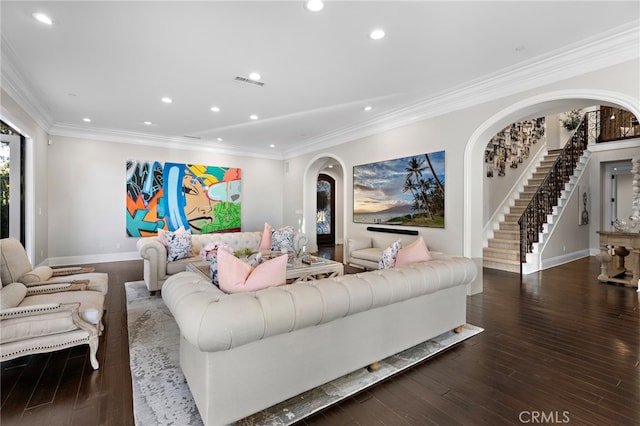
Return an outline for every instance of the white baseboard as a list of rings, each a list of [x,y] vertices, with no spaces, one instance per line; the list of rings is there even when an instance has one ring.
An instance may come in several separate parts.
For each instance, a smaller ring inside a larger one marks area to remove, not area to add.
[[[99,254],[90,255],[70,256],[48,258],[39,265],[54,266],[90,264],[112,262],[118,261],[137,260],[141,259],[140,255],[138,251],[132,252]]]
[[[585,249],[576,252],[570,253],[555,257],[547,259],[543,259],[541,262],[541,266],[542,270],[567,263],[572,261],[591,256],[590,249]]]

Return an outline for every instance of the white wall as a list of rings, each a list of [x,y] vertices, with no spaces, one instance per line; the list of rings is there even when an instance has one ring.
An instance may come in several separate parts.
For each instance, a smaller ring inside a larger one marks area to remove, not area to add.
[[[484,195],[483,210],[484,223],[485,227],[496,211],[502,204],[506,197],[510,195],[514,186],[528,170],[534,158],[536,157],[540,150],[546,148],[550,138],[545,134],[536,144],[532,144],[530,148],[530,154],[516,169],[512,169],[507,166],[505,170],[505,176],[498,176],[497,170],[492,177],[487,177],[485,172],[483,176],[483,191]],[[486,171],[487,163],[483,163]]]
[[[64,137],[52,137],[53,144],[48,147],[47,154],[50,166],[46,181],[49,187],[49,259],[52,264],[86,260],[102,260],[130,258],[135,249],[137,238],[127,237],[125,224],[126,220],[126,161],[131,160],[190,163],[229,167],[238,167],[242,169],[242,230],[261,231],[266,221],[276,227],[282,227],[283,184],[282,161],[232,156],[209,152],[203,149],[195,150],[164,149],[156,147]]]
[[[629,216],[631,216],[632,212],[633,191],[632,190],[633,176],[629,170],[627,173],[622,173],[617,175],[617,186],[616,203],[617,219],[628,221]]]
[[[590,189],[591,201],[591,214],[589,238],[589,246],[592,253],[597,253],[599,248],[599,238],[597,231],[602,229],[607,230],[612,230],[610,223],[606,223],[605,209],[609,208],[609,204],[607,199],[610,195],[605,186],[610,184],[610,180],[606,172],[607,163],[629,160],[640,155],[640,138],[622,143],[618,142],[609,142],[588,147],[592,152],[590,162],[588,166],[588,184]]]
[[[261,229],[265,219],[275,226],[297,223],[303,209],[306,215],[316,192],[303,191],[305,171],[318,157],[331,156],[339,160],[344,168],[345,236],[367,234],[366,225],[352,223],[352,166],[361,164],[440,150],[446,150],[446,225],[445,229],[417,228],[433,250],[479,258],[481,254],[483,192],[482,188],[483,160],[482,152],[491,135],[513,121],[538,114],[551,108],[554,99],[564,99],[563,107],[552,112],[567,111],[567,99],[586,100],[611,99],[632,99],[626,106],[637,113],[640,105],[639,60],[635,60],[439,116],[430,118],[319,151],[282,161],[229,156],[205,151],[165,148],[82,139],[55,137],[51,146],[46,145],[47,134],[3,92],[2,107],[3,115],[12,118],[27,129],[34,138],[34,215],[35,252],[43,254],[35,262],[47,257],[60,262],[84,255],[118,255],[135,251],[135,239],[125,237],[125,164],[127,159],[190,162],[243,168],[243,229]],[[595,233],[590,233],[590,248],[598,245]],[[306,233],[313,229],[313,211],[311,217],[304,216],[305,223],[311,220],[311,228],[305,227]],[[592,191],[592,201],[598,206],[597,191]],[[590,174],[590,187],[597,187]]]
[[[581,185],[586,185],[589,177],[587,173],[583,173],[577,184],[576,188],[572,193],[567,201],[562,213],[554,227],[553,232],[546,238],[549,238],[540,254],[541,263],[544,268],[547,264],[552,265],[565,263],[563,260],[566,255],[572,260],[578,257],[583,257],[589,253],[589,236],[594,226],[590,225],[578,225],[579,212],[582,206],[582,198],[577,188]],[[590,205],[589,212],[593,210]],[[590,189],[590,195],[594,192]],[[590,219],[590,224],[594,221]]]
[[[464,143],[460,143],[478,124],[479,118],[471,116],[466,109],[458,114],[450,114],[419,122],[336,146],[320,152],[294,158],[289,160],[289,172],[285,181],[287,196],[285,200],[285,223],[287,219],[287,212],[295,210],[301,201],[302,197],[300,185],[306,167],[321,157],[330,155],[341,159],[345,165],[345,238],[361,235],[372,235],[381,241],[398,239],[397,235],[366,232],[366,227],[371,225],[352,223],[353,201],[353,166],[363,164],[413,155],[445,150],[446,172],[445,181],[446,193],[445,216],[445,229],[414,227],[402,227],[402,229],[415,229],[424,237],[431,250],[455,254],[462,254],[462,231],[461,226],[463,205],[462,168],[464,149]],[[480,215],[483,206],[477,206]]]
[[[459,255],[465,254],[473,258],[481,258],[484,193],[482,186],[484,170],[483,150],[490,137],[509,123],[520,119],[566,111],[574,106],[583,108],[595,104],[598,99],[633,99],[625,105],[629,109],[639,104],[640,85],[637,78],[640,62],[636,59],[624,63],[513,95],[414,123],[338,145],[316,152],[289,159],[289,171],[286,175],[285,184],[286,197],[284,210],[285,222],[294,210],[300,209],[303,204],[303,191],[298,182],[303,181],[304,170],[319,157],[332,154],[345,162],[346,213],[345,236],[370,235],[374,234],[365,230],[367,225],[353,223],[351,218],[353,205],[352,168],[355,165],[442,150],[446,151],[446,194],[445,229],[425,228],[408,228],[418,230],[433,250]],[[590,247],[597,247],[597,243],[590,239]],[[600,203],[596,199],[594,190],[592,197],[594,203]],[[468,180],[465,194],[464,179]],[[466,226],[468,235],[464,236]]]
[[[48,241],[47,237],[48,227],[48,184],[47,173],[48,159],[46,153],[48,136],[44,129],[8,95],[4,90],[0,90],[2,119],[17,127],[26,139],[26,164],[27,174],[25,178],[26,193],[25,198],[26,239],[25,247],[32,263],[38,264],[44,261],[48,256]]]

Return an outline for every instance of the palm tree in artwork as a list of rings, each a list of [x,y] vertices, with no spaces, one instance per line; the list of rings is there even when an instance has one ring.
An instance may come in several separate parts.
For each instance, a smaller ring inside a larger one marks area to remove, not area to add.
[[[404,183],[402,190],[402,192],[407,192],[407,191],[411,192],[412,195],[414,199],[414,204],[412,208],[415,210],[419,211],[420,209],[419,203],[417,202],[418,198],[416,195],[416,192],[417,188],[415,183],[412,178],[412,174],[407,174]]]
[[[423,173],[426,169],[426,167],[423,160],[413,156],[408,162],[408,164],[405,170],[407,174],[405,182],[405,187],[411,186],[412,190],[412,194],[415,200],[413,208],[414,210],[424,212],[431,216],[430,205],[428,198],[428,187],[423,177]]]
[[[407,173],[407,178],[414,179],[414,177],[417,182],[422,176],[422,172],[427,169],[424,165],[424,160],[420,160],[416,157],[412,157],[408,162],[408,164],[405,170],[408,174]]]
[[[419,189],[419,193],[421,200],[421,205],[423,206],[423,210],[426,214],[428,219],[432,219],[434,215],[432,205],[430,198],[432,191],[431,189],[433,180],[432,178],[425,179],[421,178],[418,185]]]
[[[425,153],[425,157],[429,167],[437,185],[440,190],[444,195],[445,190],[444,187],[438,177],[430,160],[429,155]]]
[[[413,157],[409,160],[405,169],[407,173],[403,188],[403,192],[410,191],[414,199],[412,209],[416,211],[425,213],[428,219],[433,219],[433,217],[443,211],[444,191],[444,186],[438,177],[428,154],[425,154],[425,160],[418,157]],[[423,173],[429,167],[432,177],[425,178]]]

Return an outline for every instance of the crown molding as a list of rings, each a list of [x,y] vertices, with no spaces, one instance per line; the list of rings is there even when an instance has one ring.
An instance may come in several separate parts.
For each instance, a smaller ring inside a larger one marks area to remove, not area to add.
[[[42,96],[37,96],[27,83],[22,77],[19,71],[19,61],[17,56],[10,43],[2,36],[0,41],[2,48],[0,54],[0,61],[1,87],[36,123],[39,126],[46,131],[53,125],[54,121],[49,109],[37,101]]]
[[[205,151],[213,153],[265,159],[282,160],[282,156],[278,153],[259,151],[247,152],[247,150],[223,146],[217,142],[201,140],[193,140],[189,138],[181,137],[168,137],[149,134],[102,128],[88,127],[67,123],[58,123],[50,128],[49,133],[52,136],[80,138],[109,142],[157,147],[168,149],[193,150],[201,152]]]
[[[640,19],[631,23],[556,50],[510,67],[432,96],[424,98],[414,103],[382,115],[374,116],[368,121],[345,127],[306,141],[296,148],[285,152],[284,157],[288,159],[386,131],[426,119],[474,106],[496,99],[539,87],[629,61],[640,57]]]
[[[385,114],[374,115],[367,121],[344,127],[308,140],[301,141],[297,147],[280,153],[257,151],[249,153],[245,150],[227,147],[212,141],[196,141],[180,137],[166,137],[149,134],[72,125],[67,123],[55,123],[49,109],[37,100],[43,98],[36,95],[18,71],[19,61],[9,43],[2,37],[1,67],[2,75],[2,89],[43,129],[52,135],[94,139],[112,142],[180,149],[204,150],[229,155],[282,160],[299,156],[386,131],[426,119],[481,104],[499,98],[511,95],[635,59],[640,58],[640,19],[630,23],[499,71],[434,95],[426,97]]]

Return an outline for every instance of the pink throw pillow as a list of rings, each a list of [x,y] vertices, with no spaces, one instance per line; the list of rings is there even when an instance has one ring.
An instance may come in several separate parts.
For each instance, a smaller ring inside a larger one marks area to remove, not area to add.
[[[218,251],[218,276],[220,289],[227,293],[233,293],[249,291],[256,291],[265,288],[282,285],[286,283],[286,268],[288,256],[282,255],[261,264],[254,268],[224,250]]]
[[[415,241],[405,247],[400,249],[398,252],[395,265],[397,267],[408,265],[417,262],[430,261],[432,257],[421,235]]]
[[[264,228],[262,236],[258,250],[271,250],[272,240],[272,228],[266,221],[264,227]]]

